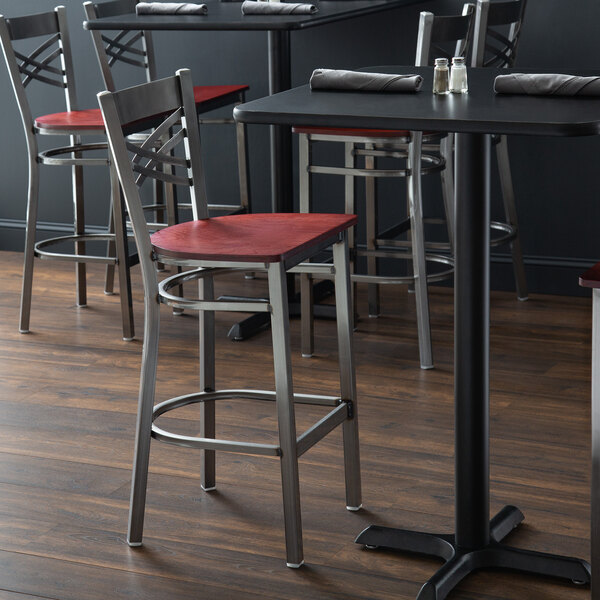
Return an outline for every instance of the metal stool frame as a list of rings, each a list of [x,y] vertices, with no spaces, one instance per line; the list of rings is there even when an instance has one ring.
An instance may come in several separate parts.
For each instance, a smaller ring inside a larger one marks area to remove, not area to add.
[[[150,81],[157,79],[156,61],[152,33],[148,31],[133,31],[125,30],[114,32],[104,32],[97,30],[90,30],[91,35],[105,87],[109,91],[116,91],[112,69],[118,62],[143,69],[145,80]],[[209,119],[199,116],[199,124],[226,124],[235,126],[240,197],[239,202],[235,204],[209,204],[209,210],[228,213],[251,212],[251,197],[250,193],[246,125],[242,123],[236,123],[233,118]],[[134,12],[138,0],[110,0],[105,2],[84,2],[83,7],[88,20],[130,13]],[[198,114],[223,106],[237,106],[245,101],[245,93],[241,90],[233,103],[230,99],[208,103],[205,109],[198,108]],[[177,223],[176,207],[169,207],[168,198],[166,207],[161,205],[157,198],[157,206],[151,207],[158,210],[167,208],[167,224]],[[192,208],[188,206],[179,204],[180,208]]]
[[[494,2],[487,0],[477,0],[475,27],[474,53],[472,57],[472,66],[483,67],[510,68],[514,66],[527,3],[527,0],[509,0]],[[517,296],[519,300],[524,301],[528,299],[527,283],[519,234],[518,220],[508,150],[507,135],[492,136],[492,141],[495,148],[505,215],[505,222],[491,221],[492,231],[498,233],[491,239],[491,246],[510,244]],[[507,36],[497,29],[504,26],[510,27]]]
[[[299,134],[300,212],[312,212],[311,182],[313,174],[343,175],[345,179],[345,213],[355,213],[355,177],[364,177],[365,183],[367,249],[356,250],[353,233],[350,242],[353,264],[358,256],[367,256],[367,275],[352,273],[353,283],[369,283],[368,294],[369,316],[379,315],[379,284],[414,284],[416,305],[420,360],[421,369],[433,368],[427,283],[447,278],[453,273],[453,260],[451,255],[438,254],[440,250],[452,250],[454,237],[453,219],[447,219],[449,244],[428,244],[424,240],[421,183],[421,176],[440,172],[443,195],[447,215],[452,213],[454,201],[453,176],[452,136],[438,133],[424,135],[420,132],[399,132],[398,137],[379,137],[375,134],[339,135],[316,132]],[[451,54],[438,44],[456,42],[453,55],[468,56],[473,36],[474,4],[465,4],[462,16],[435,16],[429,12],[422,12],[420,16],[415,65],[422,66],[429,64],[433,49],[436,57],[443,56],[451,58]],[[378,232],[375,177],[406,177],[409,219],[384,231]],[[345,167],[325,167],[312,164],[312,143],[325,141],[345,143]],[[302,282],[303,305],[302,318],[302,355],[308,357],[313,354],[314,346],[313,337],[312,286],[305,276]],[[384,256],[412,260],[412,274],[407,276],[386,277],[378,275],[377,259]],[[378,157],[389,157],[406,161],[406,168],[395,170],[377,169],[375,162]],[[426,261],[441,263],[447,268],[438,273],[427,275]],[[407,241],[395,240],[396,235],[409,231],[411,239]],[[357,168],[358,156],[364,157],[365,168]]]
[[[36,127],[28,102],[25,88],[34,80],[64,90],[67,111],[77,111],[77,105],[72,58],[65,7],[59,5],[54,11],[15,18],[0,17],[0,41],[22,121],[27,144],[29,175],[23,277],[19,328],[21,333],[29,333],[33,277],[34,257],[76,262],[76,293],[78,306],[85,306],[87,301],[86,263],[103,263],[117,267],[120,285],[123,338],[130,341],[134,335],[129,269],[124,223],[118,181],[107,158],[85,158],[87,152],[107,149],[107,143],[81,143],[81,134],[104,134],[103,130],[87,130],[83,128],[63,129],[59,132]],[[35,242],[39,196],[39,164],[72,167],[72,177],[74,217],[74,235],[56,237],[39,242]],[[109,167],[111,178],[111,211],[116,233],[90,234],[85,232],[83,187],[83,167],[90,166]],[[116,245],[116,256],[98,256],[86,254],[86,242],[94,240],[110,241]],[[42,135],[69,135],[69,145],[39,152],[37,134]],[[41,36],[46,38],[30,55],[24,55],[13,47],[13,42]],[[55,252],[49,248],[61,242],[74,242],[74,254]],[[55,61],[60,61],[59,66],[54,66]]]
[[[347,509],[358,510],[361,506],[361,494],[355,374],[353,360],[350,286],[348,248],[345,232],[302,251],[289,260],[269,263],[220,260],[196,260],[178,259],[158,253],[151,243],[137,187],[147,178],[156,177],[189,190],[195,220],[209,218],[201,159],[201,150],[189,70],[179,70],[176,76],[113,93],[103,92],[98,97],[107,128],[110,146],[132,223],[141,264],[145,296],[145,327],[128,535],[128,541],[131,546],[141,545],[151,437],[174,444],[203,450],[202,487],[207,491],[215,488],[215,450],[249,454],[279,456],[281,463],[287,566],[298,567],[304,562],[299,493],[298,458],[338,425],[342,425],[343,435]],[[328,271],[335,279],[341,393],[339,397],[299,394],[293,393],[286,276],[295,270],[303,272]],[[215,381],[214,314],[217,310],[254,312],[263,311],[271,313],[275,378],[275,391],[247,390],[217,390]],[[154,406],[161,302],[174,308],[200,310],[200,391],[168,400]],[[246,443],[215,439],[215,400],[232,397],[276,402],[279,427],[279,444]],[[214,276],[233,270],[267,271],[269,301],[214,300]],[[193,403],[201,405],[201,432],[199,437],[175,435],[161,428],[153,421],[166,412]],[[298,402],[330,407],[328,414],[301,435],[296,435],[294,406]],[[136,126],[123,127],[123,123],[140,123],[154,114],[161,114],[160,123],[153,123],[154,131],[140,147],[127,142],[125,135],[136,131]],[[194,269],[171,277],[159,285],[155,265],[156,261]],[[299,264],[304,260],[332,244],[334,265]],[[171,290],[188,281],[199,281],[199,298],[189,298],[171,294]],[[158,150],[153,143],[162,136],[180,119],[183,127]],[[159,168],[161,163],[181,169],[185,175],[166,174]],[[169,150],[183,140],[185,158],[174,157]]]

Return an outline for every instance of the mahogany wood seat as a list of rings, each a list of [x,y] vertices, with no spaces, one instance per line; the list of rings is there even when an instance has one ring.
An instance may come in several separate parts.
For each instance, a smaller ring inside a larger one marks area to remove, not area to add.
[[[37,129],[47,132],[68,133],[76,131],[81,132],[89,132],[104,133],[104,123],[101,113],[99,109],[89,109],[85,110],[80,110],[49,114],[41,116],[35,118],[34,124]]]
[[[361,506],[360,464],[352,340],[351,303],[347,232],[356,222],[355,215],[285,214],[238,214],[209,218],[198,128],[190,71],[181,69],[176,76],[111,93],[107,91],[98,95],[115,163],[136,240],[144,284],[145,328],[128,534],[129,545],[140,546],[142,541],[151,438],[204,451],[201,463],[201,485],[206,492],[215,488],[215,450],[280,458],[287,566],[298,567],[304,563],[298,465],[298,458],[335,428],[342,426],[347,510],[357,511]],[[314,273],[318,271],[333,278],[335,287],[340,379],[340,396],[299,393],[293,391],[287,288],[288,273]],[[273,348],[275,391],[218,388],[215,375],[215,310],[242,312],[264,312],[270,315]],[[200,347],[200,379],[190,393],[154,403],[160,324],[160,303],[173,308],[199,311]],[[234,399],[275,402],[279,443],[262,443],[216,438],[215,402]],[[155,179],[167,180],[190,198],[194,220],[162,229],[149,236],[139,188]],[[268,299],[214,298],[214,277],[233,271],[259,271],[267,274]],[[183,435],[165,430],[159,419],[166,413],[197,402],[200,408],[200,435]],[[296,435],[295,411],[302,403],[324,408],[326,414],[300,435]],[[156,129],[138,145],[130,142],[125,136],[143,130],[149,118]],[[158,282],[156,262],[187,270]],[[331,246],[333,250],[333,265],[304,262]],[[199,292],[190,298],[188,282]],[[173,133],[174,123],[183,126]],[[183,146],[182,153],[170,151]],[[151,108],[145,100],[152,97]]]
[[[600,289],[600,263],[596,263],[596,264],[581,275],[579,279],[579,285],[582,287],[592,288],[596,289]]]
[[[202,86],[194,86],[194,99],[197,106],[211,101],[217,99],[221,99],[225,100],[227,104],[234,104],[238,102],[239,98],[239,94],[249,90],[249,85],[204,85]]]
[[[331,239],[355,224],[357,220],[356,215],[323,214],[270,213],[233,215],[181,223],[159,231],[151,236],[153,249],[162,255],[177,259],[254,262],[258,261],[268,263],[283,262],[326,240]]]
[[[118,270],[123,331],[123,339],[131,339],[134,334],[129,275],[129,261],[117,177],[111,168],[105,139],[94,142],[82,142],[80,135],[105,135],[105,127],[99,109],[77,110],[74,74],[65,7],[58,6],[54,11],[14,18],[0,17],[0,42],[19,109],[27,144],[29,175],[23,278],[19,328],[22,333],[29,332],[33,280],[34,258],[72,261],[76,266],[76,301],[78,306],[85,306],[87,301],[86,263],[104,263],[109,268]],[[73,207],[73,234],[56,236],[38,241],[36,236],[40,178],[39,173],[40,165],[71,167],[72,171],[72,198],[68,201]],[[111,224],[106,233],[90,233],[86,231],[83,190],[83,167],[105,167],[111,176]],[[27,95],[33,82],[44,85],[43,93],[48,94],[50,88],[57,87],[64,96],[66,111],[33,118]],[[38,147],[39,134],[68,136],[61,146],[42,151]],[[115,249],[104,257],[86,252],[86,244],[93,241],[106,242]],[[71,252],[62,250],[59,245],[71,245]],[[97,151],[104,151],[104,156],[98,156]]]

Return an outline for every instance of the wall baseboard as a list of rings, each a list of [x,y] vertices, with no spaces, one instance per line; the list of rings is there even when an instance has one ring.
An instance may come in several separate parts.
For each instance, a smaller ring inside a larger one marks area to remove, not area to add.
[[[524,259],[530,293],[541,293],[572,296],[590,296],[590,291],[578,286],[578,278],[586,270],[595,264],[596,260],[590,259],[554,256],[540,256],[526,255]],[[492,252],[491,257],[492,269],[491,278],[493,290],[514,290],[514,282],[511,257],[508,253]],[[15,251],[22,251],[24,242],[25,220],[0,219],[0,250]],[[47,238],[72,232],[72,224],[49,222],[38,222],[39,239]],[[101,233],[107,230],[102,226],[88,226],[88,231],[92,233]]]

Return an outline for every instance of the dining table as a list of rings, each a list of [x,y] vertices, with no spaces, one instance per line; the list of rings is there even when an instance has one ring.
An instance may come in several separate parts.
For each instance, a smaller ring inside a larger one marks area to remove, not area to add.
[[[234,111],[234,117],[241,122],[257,124],[410,130],[455,133],[455,268],[454,291],[455,515],[455,532],[451,534],[423,532],[372,525],[358,535],[356,542],[370,548],[382,548],[434,556],[443,560],[444,564],[421,588],[417,600],[442,600],[470,573],[478,569],[503,568],[544,576],[562,578],[577,584],[590,584],[592,568],[585,560],[510,546],[503,541],[525,518],[516,506],[508,505],[490,519],[489,352],[490,290],[490,155],[492,134],[570,137],[600,135],[600,103],[597,97],[502,94],[494,93],[494,82],[497,75],[511,73],[490,68],[468,70],[469,90],[467,94],[436,95],[432,93],[433,69],[401,66],[376,66],[365,70],[386,73],[414,73],[424,77],[421,91],[410,93],[385,93],[354,91],[313,90],[307,85],[239,105]]]

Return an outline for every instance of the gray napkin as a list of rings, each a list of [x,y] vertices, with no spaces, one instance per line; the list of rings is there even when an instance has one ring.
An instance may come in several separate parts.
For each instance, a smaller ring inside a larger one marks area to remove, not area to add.
[[[414,74],[391,74],[360,72],[344,70],[316,69],[312,74],[310,81],[311,89],[324,89],[354,91],[395,92],[416,92],[420,90],[422,83],[422,76]]]
[[[136,14],[141,15],[159,14],[166,15],[199,15],[197,14],[203,15],[209,13],[206,4],[187,3],[183,2],[176,3],[170,2],[139,2],[136,6]]]
[[[562,74],[529,74],[514,73],[510,74],[497,76],[494,83],[494,91],[498,93],[513,94],[568,96],[583,95],[596,96],[600,95],[600,77],[585,77]]]
[[[274,2],[260,2],[253,0],[245,0],[241,7],[242,13],[246,15],[287,14],[312,14],[318,12],[318,8],[313,4]]]

